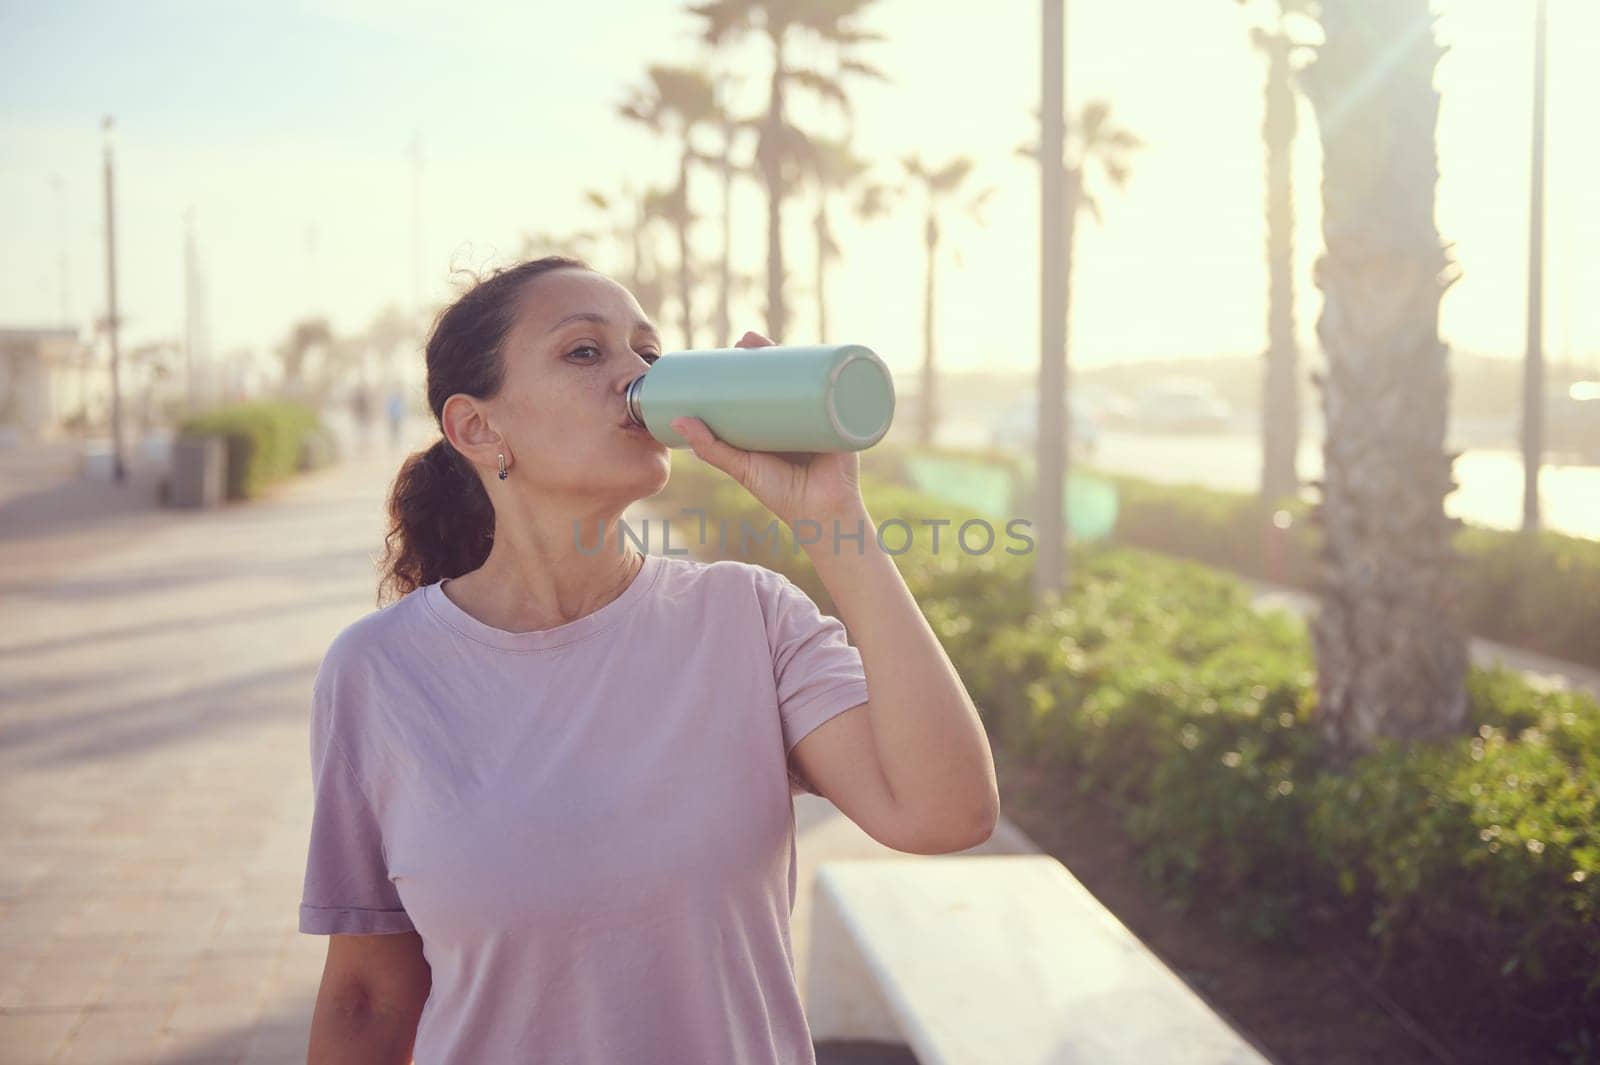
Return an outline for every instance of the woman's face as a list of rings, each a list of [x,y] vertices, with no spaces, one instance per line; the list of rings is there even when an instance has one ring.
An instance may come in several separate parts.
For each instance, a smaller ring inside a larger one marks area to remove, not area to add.
[[[539,276],[524,284],[515,322],[504,344],[505,378],[502,390],[488,404],[492,424],[510,446],[511,477],[539,497],[557,492],[576,500],[601,500],[622,506],[660,491],[670,475],[669,449],[645,431],[628,429],[625,387],[663,353],[662,341],[630,291],[601,273],[566,267]]]

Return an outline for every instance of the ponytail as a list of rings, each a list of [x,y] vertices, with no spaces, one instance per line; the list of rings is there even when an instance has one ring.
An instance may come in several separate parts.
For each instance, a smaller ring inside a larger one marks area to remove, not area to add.
[[[467,573],[482,565],[492,547],[495,525],[494,508],[472,465],[443,436],[426,449],[408,456],[394,483],[388,501],[389,532],[386,536],[385,578],[379,589],[379,605],[424,585]]]

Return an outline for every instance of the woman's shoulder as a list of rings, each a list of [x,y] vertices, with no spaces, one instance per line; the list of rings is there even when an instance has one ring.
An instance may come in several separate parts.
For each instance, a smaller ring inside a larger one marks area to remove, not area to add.
[[[381,664],[389,651],[408,641],[408,631],[413,624],[415,611],[421,608],[424,589],[418,588],[394,601],[367,613],[346,624],[331,640],[323,656],[319,674],[358,674]]]
[[[812,603],[811,597],[780,570],[742,559],[725,558],[707,561],[668,556],[665,584],[670,597],[679,602],[694,601],[706,611],[736,612],[740,617],[768,624]]]

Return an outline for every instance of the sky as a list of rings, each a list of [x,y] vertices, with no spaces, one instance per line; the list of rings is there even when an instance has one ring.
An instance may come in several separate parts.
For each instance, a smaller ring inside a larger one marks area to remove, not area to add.
[[[758,106],[771,62],[755,39],[711,60],[682,4],[656,2],[493,5],[428,0],[0,2],[0,327],[82,323],[104,313],[106,294],[101,115],[114,114],[118,282],[126,345],[184,335],[184,217],[192,209],[215,349],[270,348],[306,313],[326,312],[339,332],[362,330],[386,304],[409,306],[418,273],[426,306],[447,301],[479,272],[514,262],[524,235],[594,224],[582,192],[667,183],[676,176],[675,148],[616,116],[617,105],[655,63],[734,69],[744,110]],[[1103,96],[1117,121],[1143,139],[1126,190],[1101,189],[1103,224],[1084,219],[1074,255],[1070,358],[1083,365],[1135,358],[1257,353],[1265,343],[1266,297],[1261,57],[1249,45],[1249,27],[1269,9],[1263,0],[1069,0],[1068,107]],[[971,187],[995,187],[982,221],[950,217],[938,267],[937,348],[941,367],[1027,369],[1038,362],[1038,172],[1013,149],[1034,135],[1040,64],[1038,0],[879,0],[862,24],[888,38],[860,52],[891,79],[853,90],[855,145],[889,181],[910,152],[935,165],[962,153],[977,160]],[[1524,350],[1533,32],[1531,1],[1437,0],[1440,37],[1451,49],[1440,64],[1438,225],[1463,273],[1441,306],[1441,332],[1457,349],[1516,358]],[[1600,3],[1550,0],[1546,352],[1600,363],[1600,314],[1580,311],[1600,294],[1600,197],[1592,194],[1600,147],[1590,128],[1600,86]],[[784,218],[792,322],[787,343],[864,342],[907,375],[922,362],[922,203],[908,192],[888,218],[863,224],[834,209],[843,258],[829,276],[830,337],[817,337],[809,201],[792,203]],[[1320,243],[1320,154],[1313,112],[1304,101],[1295,161],[1297,317],[1308,346],[1322,302],[1310,274]],[[765,269],[765,198],[747,182],[734,198],[734,255],[740,270]],[[720,253],[718,182],[699,173],[693,199],[709,220],[694,233],[698,254]],[[421,141],[421,257],[412,255],[412,135]],[[840,113],[800,101],[801,122],[830,134],[842,130]],[[764,327],[760,293],[735,307],[734,334]],[[669,348],[682,346],[670,303],[661,316]],[[620,271],[622,260],[606,249],[595,265]]]

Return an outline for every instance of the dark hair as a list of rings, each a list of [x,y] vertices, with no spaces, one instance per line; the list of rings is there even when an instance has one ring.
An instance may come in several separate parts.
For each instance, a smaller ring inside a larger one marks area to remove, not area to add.
[[[428,448],[408,456],[395,479],[388,500],[388,525],[378,593],[379,607],[424,585],[470,572],[483,564],[493,543],[496,513],[473,464],[458,452],[442,432],[442,407],[457,392],[485,400],[499,393],[505,378],[503,343],[516,318],[519,294],[527,280],[561,268],[593,269],[580,259],[553,255],[494,270],[489,276],[481,278],[437,316],[425,348],[427,400],[442,436]]]

